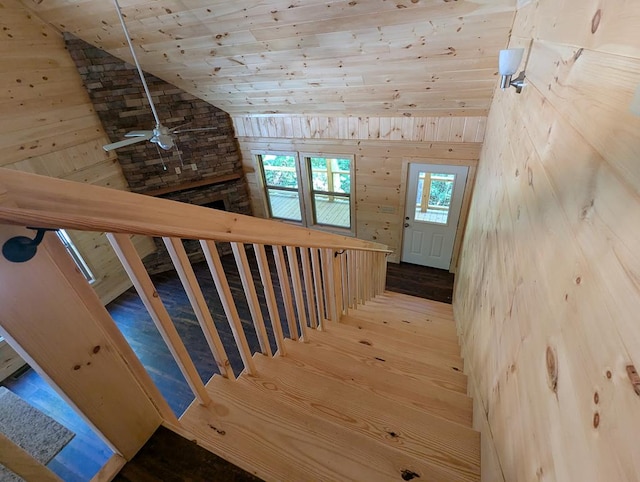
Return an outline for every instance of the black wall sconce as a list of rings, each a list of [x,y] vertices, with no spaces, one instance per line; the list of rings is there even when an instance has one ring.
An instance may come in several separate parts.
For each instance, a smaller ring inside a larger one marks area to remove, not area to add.
[[[55,229],[39,228],[34,228],[30,227],[27,229],[32,229],[37,231],[34,239],[24,236],[16,236],[9,239],[5,242],[2,248],[2,254],[9,262],[20,263],[31,260],[37,252],[37,248],[44,238],[45,232],[50,231],[56,231]]]

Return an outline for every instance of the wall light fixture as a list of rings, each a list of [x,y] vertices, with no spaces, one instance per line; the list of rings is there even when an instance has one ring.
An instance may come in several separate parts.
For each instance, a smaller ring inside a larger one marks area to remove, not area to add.
[[[515,87],[517,93],[520,93],[524,85],[525,73],[523,70],[514,80],[512,77],[516,72],[522,60],[524,53],[524,48],[513,48],[513,49],[500,50],[499,61],[499,72],[501,76],[501,89],[504,90],[511,86]]]

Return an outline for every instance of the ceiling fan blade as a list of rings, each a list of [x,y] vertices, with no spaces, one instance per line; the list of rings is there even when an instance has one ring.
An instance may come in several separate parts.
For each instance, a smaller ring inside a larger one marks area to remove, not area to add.
[[[109,144],[103,146],[103,149],[108,152],[116,149],[148,140],[152,137],[153,133],[149,133],[148,135],[141,136],[128,139]]]
[[[153,136],[153,131],[150,131],[147,130],[143,131],[131,131],[125,134],[125,137],[136,137]]]
[[[188,121],[190,122],[187,122],[171,128],[170,131],[171,133],[175,133],[175,132],[180,130],[181,128],[189,125],[193,123],[193,121]]]

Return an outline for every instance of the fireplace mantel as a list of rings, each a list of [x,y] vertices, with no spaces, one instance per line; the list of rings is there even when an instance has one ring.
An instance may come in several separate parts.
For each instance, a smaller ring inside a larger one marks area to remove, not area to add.
[[[235,173],[231,174],[219,176],[214,176],[195,181],[191,181],[183,183],[165,187],[158,189],[141,192],[139,193],[151,196],[159,196],[167,194],[210,185],[219,184],[239,179],[243,177],[243,173]]]

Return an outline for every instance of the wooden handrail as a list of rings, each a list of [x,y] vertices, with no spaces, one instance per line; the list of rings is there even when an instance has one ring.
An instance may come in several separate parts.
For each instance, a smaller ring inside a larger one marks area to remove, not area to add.
[[[134,234],[162,237],[171,237],[249,243],[342,249],[389,252],[386,246],[376,243],[300,227],[276,221],[221,211],[159,198],[6,169],[0,169],[0,193],[6,190],[7,196],[0,198],[0,222],[30,226]]]

